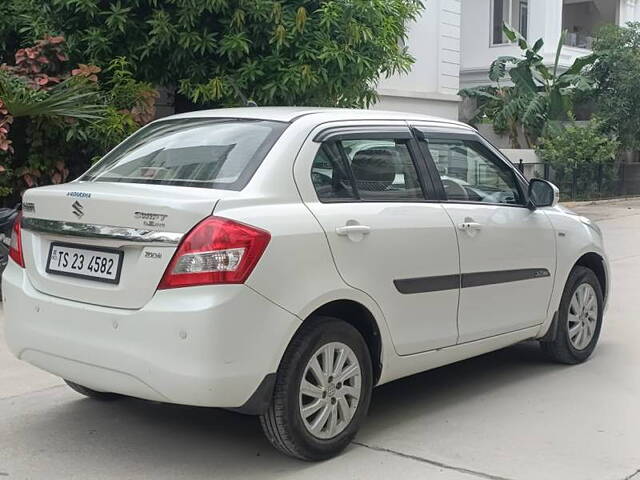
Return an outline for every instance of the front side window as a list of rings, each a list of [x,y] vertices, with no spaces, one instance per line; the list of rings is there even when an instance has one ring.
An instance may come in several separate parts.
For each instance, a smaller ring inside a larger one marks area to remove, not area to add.
[[[436,139],[428,139],[428,148],[439,173],[445,192],[448,201],[478,202],[493,204],[500,204],[523,205],[523,198],[515,174],[512,169],[488,150],[485,146],[478,142],[470,140]]]
[[[280,122],[236,119],[199,119],[168,120],[152,124],[133,135],[100,161],[78,180],[85,181],[144,183],[239,190],[244,187],[288,124]]]
[[[337,201],[343,199],[379,201],[408,201],[425,199],[416,169],[406,140],[357,139],[330,142],[323,144],[314,160],[312,168],[312,180],[320,201]]]
[[[509,25],[518,32],[525,38],[527,38],[528,22],[528,0],[492,0],[492,44],[496,45],[510,43],[503,32],[503,24]]]

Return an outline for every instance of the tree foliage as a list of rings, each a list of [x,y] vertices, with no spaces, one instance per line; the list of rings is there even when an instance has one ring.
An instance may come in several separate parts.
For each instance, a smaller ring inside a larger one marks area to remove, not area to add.
[[[247,98],[263,105],[296,105],[365,106],[375,101],[375,87],[379,77],[408,70],[413,60],[401,42],[406,36],[406,25],[418,15],[423,6],[419,0],[4,0],[0,4],[0,196],[6,205],[16,202],[24,188],[51,183],[58,183],[81,172],[91,161],[153,118],[157,87],[166,87],[195,103],[208,106],[228,106],[246,103]]]
[[[540,52],[544,44],[543,39],[538,39],[532,46],[515,30],[504,24],[503,30],[507,38],[518,45],[522,52],[522,57],[505,56],[499,57],[490,65],[489,78],[493,85],[464,89],[459,92],[461,96],[477,98],[479,106],[475,115],[476,119],[486,117],[492,121],[496,132],[508,132],[513,148],[521,148],[518,138],[521,132],[530,148],[547,129],[557,127],[557,122],[569,119],[575,93],[589,91],[593,85],[583,73],[584,69],[594,61],[595,57],[591,55],[576,59],[568,69],[561,73],[559,66],[560,55],[564,40],[564,32],[557,46],[554,64],[547,66]]]
[[[135,80],[125,59],[119,58],[111,62],[104,72],[95,65],[81,64],[74,68],[67,55],[64,37],[59,36],[40,39],[33,45],[17,50],[12,62],[0,65],[0,196],[5,204],[12,205],[18,201],[23,190],[33,186],[62,182],[86,169],[91,158],[104,153],[153,118],[156,92],[151,85]]]
[[[173,88],[196,103],[215,105],[238,105],[245,96],[261,105],[301,105],[364,106],[375,101],[375,85],[380,76],[407,71],[413,60],[399,41],[405,38],[408,21],[416,17],[423,5],[420,0],[123,0],[106,2],[95,0],[5,0],[0,8],[0,43],[10,30],[24,41],[30,41],[48,34],[65,34],[72,61],[94,64],[104,69],[113,58],[124,57],[130,60],[135,78],[158,85]],[[12,26],[3,25],[2,10],[11,16]]]
[[[638,84],[640,77],[640,23],[630,23],[625,27],[610,25],[602,28],[599,32],[593,47],[596,60],[589,72],[590,76],[596,84],[595,97],[598,115],[606,129],[616,134],[620,140],[623,147],[629,149],[640,149],[640,91]]]

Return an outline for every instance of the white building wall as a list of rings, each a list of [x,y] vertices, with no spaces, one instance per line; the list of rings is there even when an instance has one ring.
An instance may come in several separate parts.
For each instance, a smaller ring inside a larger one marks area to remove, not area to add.
[[[411,54],[416,60],[409,74],[392,76],[379,82],[378,86],[379,102],[372,108],[416,112],[456,119],[458,115],[460,60],[460,33],[462,6],[461,0],[428,0],[422,16],[409,27],[409,34],[406,43]]]
[[[500,56],[519,56],[521,52],[517,45],[511,44],[492,45],[491,40],[492,14],[491,5],[493,0],[463,0],[462,11],[462,44],[461,67],[461,85],[465,87],[488,84],[488,68],[495,59]],[[544,46],[541,53],[550,63],[554,59],[557,45],[560,38],[562,26],[562,0],[530,0],[529,5],[528,31],[527,36],[531,43],[540,38],[544,38]]]
[[[618,25],[624,25],[629,22],[635,22],[640,21],[640,1],[636,0],[620,0],[620,3],[618,17]]]
[[[416,59],[411,71],[404,75],[396,75],[380,81],[378,85],[379,102],[371,108],[415,112],[457,119],[460,99],[456,94],[459,88],[489,84],[488,71],[490,65],[497,57],[505,55],[519,56],[522,51],[514,44],[491,45],[491,0],[427,0],[425,9],[421,17],[409,27],[409,34],[406,43],[410,52]],[[579,3],[587,0],[529,0],[528,38],[531,43],[541,37],[545,41],[541,53],[548,65],[555,61],[556,48],[562,32],[563,3]],[[640,21],[640,0],[593,0],[599,5],[611,3],[616,12],[616,23],[623,25],[630,21]],[[560,67],[569,67],[577,57],[589,54],[589,50],[566,46],[561,50]]]
[[[464,0],[462,7],[461,39],[463,48],[461,56],[461,70],[470,73],[478,71],[484,74],[488,65],[499,55],[515,55],[519,53],[516,46],[509,44],[491,46],[491,0]]]
[[[488,67],[497,57],[505,55],[519,56],[522,51],[514,44],[491,45],[491,8],[492,0],[463,0],[461,29],[462,49],[460,83],[462,87],[467,87],[488,84]],[[562,32],[563,3],[580,3],[585,0],[529,0],[529,18],[528,39],[531,44],[541,37],[545,41],[541,53],[545,58],[545,63],[552,64],[555,60],[556,49]],[[617,11],[616,24],[623,25],[631,21],[640,21],[640,0],[595,0],[596,6],[602,10]],[[561,51],[560,66],[565,68],[571,65],[576,58],[589,54],[590,50],[566,46]]]

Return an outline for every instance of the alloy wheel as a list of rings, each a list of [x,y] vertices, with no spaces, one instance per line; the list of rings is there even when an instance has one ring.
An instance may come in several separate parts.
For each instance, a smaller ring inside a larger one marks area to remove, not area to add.
[[[587,283],[582,283],[575,291],[572,297],[568,312],[568,333],[569,339],[573,347],[577,350],[583,350],[589,345],[595,334],[597,325],[598,315],[598,303],[595,291],[591,285]]]
[[[309,433],[319,439],[330,439],[341,433],[349,424],[357,409],[361,394],[361,369],[356,355],[350,347],[340,342],[332,342],[323,346],[312,355],[304,371],[300,385],[299,400],[299,411],[304,424]]]

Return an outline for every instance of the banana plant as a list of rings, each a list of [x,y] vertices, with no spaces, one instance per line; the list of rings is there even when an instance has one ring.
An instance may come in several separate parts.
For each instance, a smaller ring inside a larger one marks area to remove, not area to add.
[[[495,85],[463,89],[458,93],[462,96],[480,99],[480,106],[476,116],[487,116],[493,123],[496,131],[508,131],[513,148],[520,148],[518,140],[518,132],[522,131],[529,147],[533,145],[539,136],[549,129],[559,127],[559,123],[570,118],[573,105],[573,96],[578,91],[587,91],[593,88],[591,81],[581,72],[596,60],[593,54],[578,58],[567,70],[561,72],[559,63],[566,32],[563,32],[557,46],[554,63],[549,67],[540,53],[544,43],[540,38],[532,45],[516,30],[505,24],[503,28],[506,37],[512,42],[518,45],[522,52],[522,57],[504,56],[499,57],[490,65],[489,78]]]

